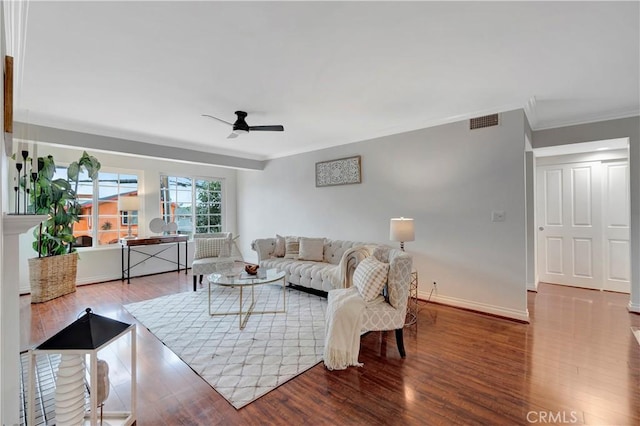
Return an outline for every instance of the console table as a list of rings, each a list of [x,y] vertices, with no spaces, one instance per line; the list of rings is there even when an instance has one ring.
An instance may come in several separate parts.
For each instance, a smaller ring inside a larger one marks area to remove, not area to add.
[[[188,235],[170,235],[166,236],[161,236],[142,238],[120,238],[121,250],[122,281],[127,277],[127,283],[130,283],[130,270],[151,258],[156,258],[177,265],[177,272],[180,272],[182,264],[180,262],[180,243],[184,241],[184,266],[185,274],[187,274]],[[175,244],[177,249],[177,261],[164,258],[159,255],[172,247],[170,244]],[[140,246],[154,246],[156,245],[165,245],[154,252],[156,253],[148,253],[134,248]],[[131,251],[141,254],[144,258],[131,266]],[[125,248],[127,253],[126,258],[126,268],[125,265]]]

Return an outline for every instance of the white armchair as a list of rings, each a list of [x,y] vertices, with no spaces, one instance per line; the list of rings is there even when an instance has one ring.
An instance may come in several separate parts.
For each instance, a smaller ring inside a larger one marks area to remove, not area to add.
[[[380,295],[371,302],[367,302],[364,311],[362,327],[362,332],[375,331],[395,330],[396,339],[399,352],[402,358],[406,356],[403,339],[403,328],[405,323],[412,267],[412,257],[403,251],[381,246],[374,249],[372,255],[382,262],[390,264],[387,283],[388,299]]]
[[[357,265],[350,283],[351,287],[334,289],[328,292],[325,344],[323,359],[326,367],[331,370],[361,365],[358,361],[361,334],[371,331],[381,331],[394,330],[399,353],[402,358],[406,357],[403,338],[403,329],[405,322],[411,278],[412,257],[402,251],[383,246],[363,246],[356,249],[358,256],[354,258]]]
[[[232,266],[235,261],[243,261],[242,256],[235,243],[235,240],[230,232],[224,232],[220,233],[193,234],[195,248],[194,255],[194,259],[192,263],[193,287],[194,292],[197,288],[197,277],[199,277],[199,282],[202,283],[203,275],[207,275]]]

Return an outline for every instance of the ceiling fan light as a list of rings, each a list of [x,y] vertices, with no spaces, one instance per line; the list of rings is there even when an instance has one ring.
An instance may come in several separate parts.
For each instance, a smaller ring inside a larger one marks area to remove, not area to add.
[[[242,129],[234,129],[233,132],[234,133],[237,135],[240,135],[249,133],[249,131]]]

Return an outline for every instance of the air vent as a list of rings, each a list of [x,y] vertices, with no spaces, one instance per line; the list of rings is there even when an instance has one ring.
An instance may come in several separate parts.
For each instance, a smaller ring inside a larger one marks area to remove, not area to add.
[[[470,130],[495,126],[499,124],[499,114],[492,114],[486,116],[478,117],[470,119]]]

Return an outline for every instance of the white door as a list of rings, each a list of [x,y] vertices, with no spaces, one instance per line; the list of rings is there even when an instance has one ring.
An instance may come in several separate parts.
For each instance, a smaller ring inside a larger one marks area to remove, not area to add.
[[[606,290],[630,293],[630,254],[629,231],[630,207],[629,170],[627,161],[603,162],[603,198],[604,250],[604,279],[603,288]]]
[[[598,289],[602,289],[602,232],[600,199],[601,195],[600,162],[578,163],[538,167],[536,180],[537,188],[538,264],[539,280],[543,282]]]

